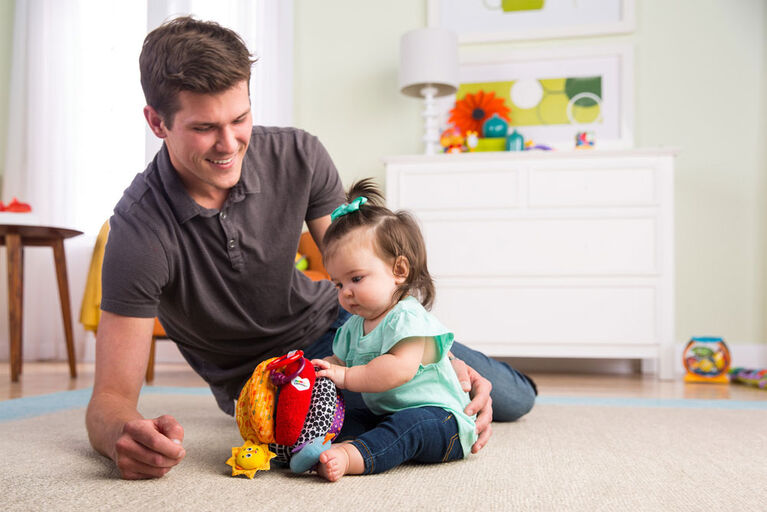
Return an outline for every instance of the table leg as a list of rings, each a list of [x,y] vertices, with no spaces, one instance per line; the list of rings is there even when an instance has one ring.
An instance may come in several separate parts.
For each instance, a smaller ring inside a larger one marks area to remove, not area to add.
[[[24,323],[23,319],[24,317],[23,313],[24,307],[24,277],[25,273],[24,268],[25,253],[23,239],[22,237],[20,248],[19,265],[18,264],[19,279],[19,288],[18,292],[19,300],[19,323],[18,328],[19,336],[19,374],[23,374],[24,334]]]
[[[56,239],[53,243],[54,258],[60,298],[67,349],[70,375],[73,379],[77,376],[74,343],[72,319],[69,294],[66,263],[63,241],[62,239]]]
[[[22,364],[22,335],[23,309],[23,256],[20,234],[8,233],[5,237],[7,252],[8,290],[8,295],[10,346],[10,355],[11,377],[12,382],[18,382]]]

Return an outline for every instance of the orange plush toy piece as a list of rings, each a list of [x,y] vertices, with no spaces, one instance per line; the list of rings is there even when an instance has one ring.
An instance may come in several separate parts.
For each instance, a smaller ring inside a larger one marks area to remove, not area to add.
[[[312,392],[316,378],[315,370],[309,361],[303,357],[303,351],[292,351],[285,356],[271,362],[266,368],[272,370],[270,376],[272,382],[280,388],[277,402],[274,431],[277,444],[292,446],[297,442],[303,428],[311,402]],[[282,373],[273,370],[281,367],[285,367]]]
[[[243,388],[236,405],[236,419],[242,438],[247,441],[258,441],[258,443],[275,443],[274,428],[274,413],[277,389],[269,377],[268,364],[278,358],[274,357],[260,363],[254,371],[251,377]]]

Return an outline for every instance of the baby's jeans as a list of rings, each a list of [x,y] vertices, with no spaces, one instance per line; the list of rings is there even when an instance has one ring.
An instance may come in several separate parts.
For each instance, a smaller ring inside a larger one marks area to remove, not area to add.
[[[463,452],[458,432],[457,422],[453,414],[439,407],[424,407],[407,409],[383,416],[377,416],[364,409],[348,410],[341,436],[341,440],[350,435],[355,437],[351,442],[359,451],[364,461],[364,474],[382,473],[407,461],[426,463],[446,462],[463,458]]]

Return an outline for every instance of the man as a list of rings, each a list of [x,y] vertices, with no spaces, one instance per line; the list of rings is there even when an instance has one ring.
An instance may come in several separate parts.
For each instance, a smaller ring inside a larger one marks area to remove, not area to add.
[[[297,129],[252,127],[248,87],[252,62],[248,49],[235,33],[217,25],[179,17],[148,34],[140,57],[141,79],[147,103],[143,113],[153,133],[164,140],[163,147],[143,173],[137,176],[116,206],[102,270],[103,287],[102,314],[97,336],[95,385],[85,420],[93,448],[114,460],[124,479],[160,478],[185,457],[182,426],[169,415],[145,420],[136,408],[150,349],[153,318],[158,318],[191,366],[208,382],[220,408],[231,415],[241,387],[261,360],[301,348],[309,359],[330,356],[334,332],[349,315],[338,307],[336,292],[330,282],[312,282],[294,268],[294,257],[304,220],[315,241],[320,241],[330,221],[330,212],[344,200],[341,183],[332,160],[316,138]],[[498,419],[514,420],[533,406],[535,391],[531,380],[510,368],[456,343],[454,365],[460,380],[474,397],[466,412],[478,413],[477,426],[480,436],[472,450],[480,450],[490,437],[494,402]],[[497,388],[490,399],[491,381]]]

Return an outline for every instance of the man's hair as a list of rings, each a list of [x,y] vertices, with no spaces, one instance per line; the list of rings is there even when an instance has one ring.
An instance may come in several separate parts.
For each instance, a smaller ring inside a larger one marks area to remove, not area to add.
[[[206,94],[224,92],[242,81],[250,82],[251,65],[255,62],[242,39],[237,33],[214,22],[199,21],[191,17],[180,17],[164,23],[146,36],[139,60],[142,86],[147,104],[158,112],[168,127],[172,127],[173,117],[180,108],[178,97],[180,90]]]
[[[396,263],[398,258],[404,257],[408,265],[408,275],[395,294],[394,302],[397,302],[407,295],[414,295],[428,310],[434,301],[435,288],[428,270],[425,244],[420,228],[412,215],[402,210],[394,212],[383,206],[383,196],[372,180],[368,178],[352,184],[347,194],[347,201],[350,203],[359,197],[364,197],[368,200],[360,206],[359,210],[337,217],[327,229],[323,238],[324,255],[326,259],[332,258],[336,250],[342,250],[337,245],[340,240],[350,233],[360,228],[371,230],[375,252],[382,260]]]

